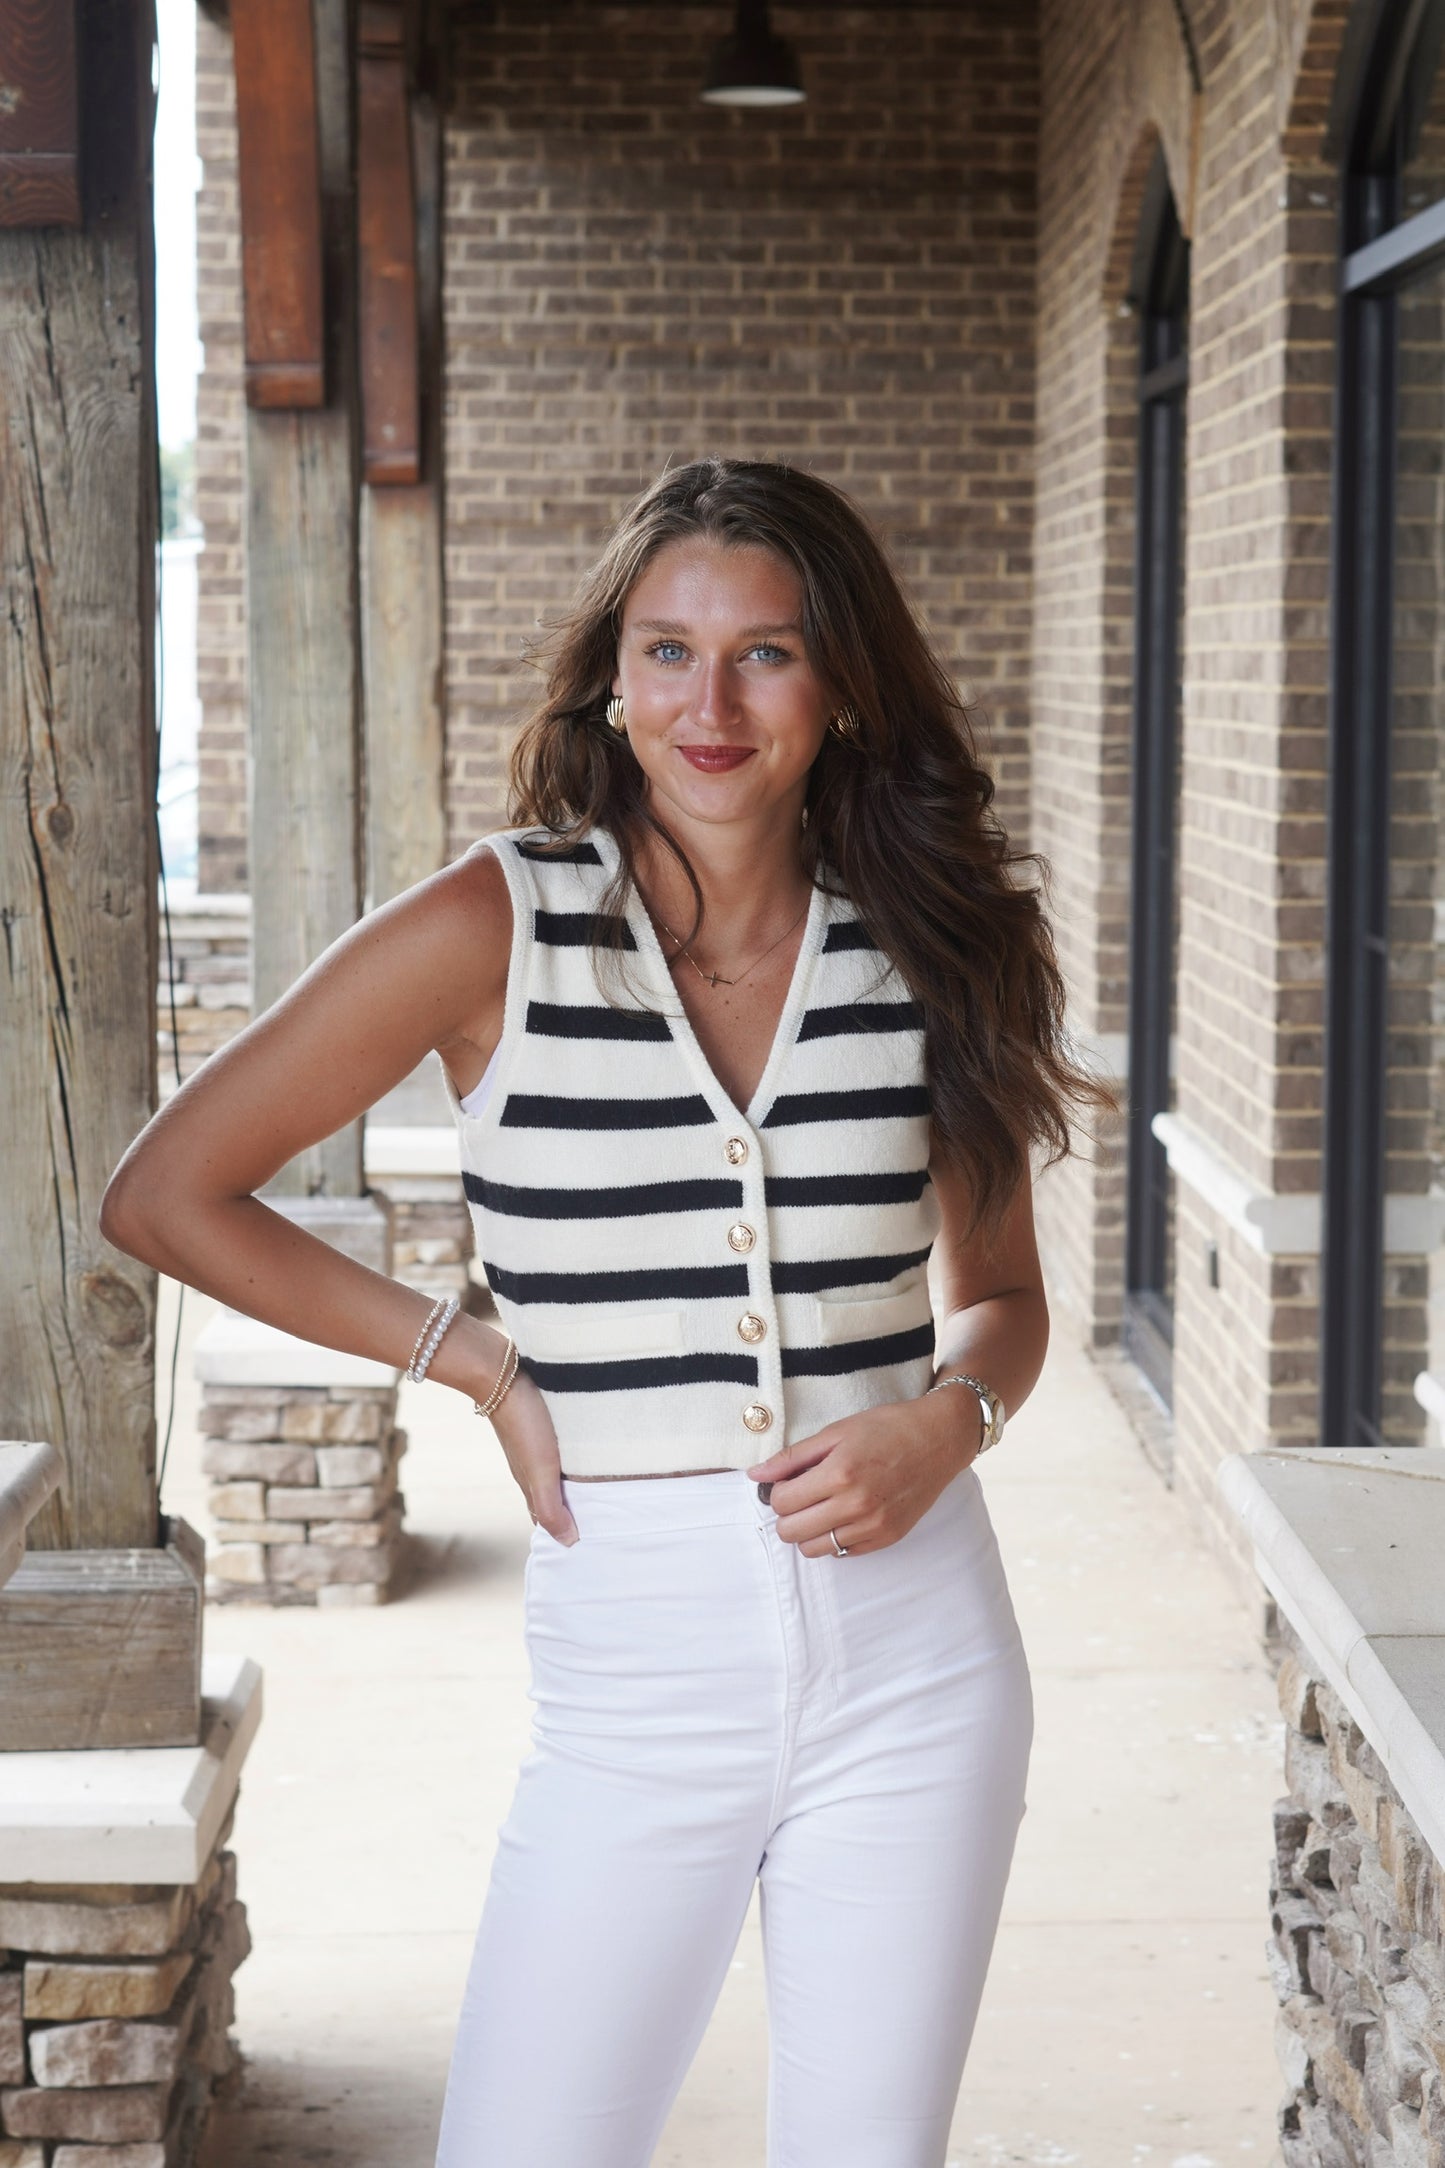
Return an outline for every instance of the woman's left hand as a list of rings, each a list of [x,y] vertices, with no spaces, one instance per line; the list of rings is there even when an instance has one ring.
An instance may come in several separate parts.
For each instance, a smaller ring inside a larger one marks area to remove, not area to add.
[[[850,1554],[882,1549],[903,1537],[937,1499],[949,1481],[977,1456],[983,1437],[983,1412],[977,1397],[965,1387],[952,1387],[913,1400],[887,1403],[838,1421],[746,1470],[750,1479],[773,1484],[769,1500],[778,1516],[777,1533],[809,1557],[836,1556],[830,1530]]]

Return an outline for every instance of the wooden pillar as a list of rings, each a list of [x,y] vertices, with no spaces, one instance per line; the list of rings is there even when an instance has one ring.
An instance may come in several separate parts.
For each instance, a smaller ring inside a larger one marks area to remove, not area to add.
[[[154,1402],[155,1274],[102,1240],[96,1214],[109,1174],[156,1106],[157,860],[155,838],[154,572],[157,520],[150,145],[153,18],[146,1],[81,0],[76,47],[84,196],[78,224],[27,226],[37,210],[4,130],[0,244],[0,553],[5,589],[0,659],[0,1182],[6,1233],[0,1248],[0,1436],[53,1441],[65,1457],[66,1483],[30,1526],[32,1548],[148,1547],[157,1543]],[[56,10],[44,0],[12,1],[3,30],[23,57],[27,14],[36,52],[57,60]],[[13,79],[18,52],[6,51],[3,70]]]
[[[415,481],[387,482],[368,474],[362,516],[362,576],[365,682],[366,811],[366,903],[370,909],[435,871],[445,862],[443,678],[443,530],[441,396],[441,127],[436,85],[436,46],[433,38],[418,55],[421,88],[410,99],[409,147],[403,138],[400,155],[409,155],[414,206],[415,300],[414,320],[418,471]],[[370,58],[363,44],[362,68],[377,73],[376,103],[406,88],[387,82],[383,58]],[[382,108],[377,131],[381,184],[389,145]],[[365,203],[368,170],[363,163],[362,188]],[[363,160],[368,151],[363,118]],[[363,221],[363,252],[369,241]]]
[[[320,186],[325,404],[286,410],[250,403],[247,414],[246,562],[250,723],[250,847],[255,1008],[267,1008],[361,913],[362,897],[361,802],[361,677],[358,580],[359,456],[355,389],[354,86],[353,27],[348,0],[313,0],[315,104]],[[233,0],[244,221],[247,168],[266,156],[247,119],[267,112],[267,88],[281,60],[268,36],[261,0]],[[295,1159],[270,1187],[278,1195],[352,1197],[362,1194],[361,1124],[357,1123]],[[247,80],[247,28],[269,69],[261,83]]]

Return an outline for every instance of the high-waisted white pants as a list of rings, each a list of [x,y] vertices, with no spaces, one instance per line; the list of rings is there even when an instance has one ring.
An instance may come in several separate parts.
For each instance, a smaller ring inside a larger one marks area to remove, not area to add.
[[[1029,1671],[980,1481],[962,1470],[902,1540],[874,1552],[811,1559],[775,1534],[775,1512],[743,1472],[563,1485],[582,1540],[569,1547],[535,1528],[525,1574],[525,1637],[532,1669],[533,1742],[500,1835],[455,2041],[436,2168],[645,2168],[710,2019],[757,1880],[770,2029],[767,2168],[941,2168],[1020,1822],[1034,1719]]]

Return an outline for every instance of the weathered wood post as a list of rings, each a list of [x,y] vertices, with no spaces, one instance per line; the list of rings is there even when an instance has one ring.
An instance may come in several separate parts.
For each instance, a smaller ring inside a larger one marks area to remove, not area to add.
[[[155,1275],[102,1240],[97,1209],[111,1170],[156,1106],[156,1042],[148,998],[158,960],[154,647],[157,505],[150,156],[152,31],[147,7],[46,8],[42,0],[10,0],[0,25],[8,97],[0,123],[0,542],[7,633],[0,646],[0,913],[6,968],[0,976],[0,1073],[7,1110],[0,1145],[8,1238],[0,1249],[0,1435],[48,1441],[61,1451],[65,1479],[30,1527],[32,1553],[0,1595],[0,1656],[11,1685],[0,1703],[0,1749],[194,1742],[200,1727],[200,1614],[193,1545],[171,1546],[159,1526],[155,1474]],[[119,1644],[104,1630],[119,1600],[129,1625]]]
[[[60,205],[39,193],[56,153],[6,150],[0,257],[0,542],[7,623],[0,645],[0,916],[6,968],[0,978],[0,1070],[7,1116],[0,1126],[0,1179],[8,1233],[0,1252],[0,1434],[54,1441],[66,1458],[67,1482],[31,1529],[31,1541],[51,1547],[152,1546],[158,1537],[153,1445],[155,1274],[105,1244],[97,1227],[98,1202],[112,1169],[156,1105],[156,1042],[146,993],[157,977],[156,736],[153,675],[156,490],[148,121],[150,43],[142,8],[100,9],[85,27],[86,72],[104,71],[114,93],[86,105],[87,223],[52,224]],[[49,72],[50,12],[36,0],[7,25],[18,52]],[[70,52],[72,188],[79,154],[78,57]],[[16,182],[30,162],[34,189]]]
[[[246,559],[250,756],[249,821],[255,1011],[267,1009],[361,913],[361,652],[358,585],[359,454],[356,388],[356,265],[354,181],[354,55],[349,0],[235,0],[231,11],[236,69],[246,353]],[[359,1122],[298,1157],[271,1185],[274,1195],[356,1198],[363,1189]]]
[[[245,1752],[259,1715],[259,1672],[242,1659],[201,1668],[198,1538],[158,1516],[154,1420],[156,1275],[102,1240],[97,1211],[110,1172],[156,1105],[157,862],[154,574],[157,532],[151,173],[153,10],[142,0],[4,0],[0,16],[0,512],[5,634],[0,641],[0,1078],[0,1177],[7,1227],[0,1253],[0,1435],[58,1447],[64,1480],[30,1520],[49,1477],[8,1450],[0,1622],[0,2157],[42,2162],[53,2142],[179,2159],[203,2120],[216,2077],[229,2068],[230,1978],[247,1945],[231,1855],[223,1850]],[[28,1518],[31,1549],[14,1565],[17,1528]]]
[[[441,131],[436,92],[437,26],[418,22],[410,63],[400,0],[368,0],[362,16],[359,168],[362,325],[363,494],[362,565],[366,794],[366,901],[373,907],[439,869],[447,856],[443,792],[443,597],[441,423]]]
[[[257,1013],[276,1001],[363,909],[362,659],[359,591],[360,443],[357,342],[356,23],[350,0],[232,0],[239,153],[246,375],[246,532],[253,975]],[[207,1590],[215,1599],[271,1604],[380,1602],[387,1593],[398,1552],[402,1509],[396,1474],[406,1438],[395,1426],[397,1369],[316,1347],[229,1312],[203,1333],[196,1352],[215,1536]],[[391,1220],[385,1200],[365,1192],[360,1121],[299,1155],[268,1187],[266,1201],[375,1269],[392,1270]]]

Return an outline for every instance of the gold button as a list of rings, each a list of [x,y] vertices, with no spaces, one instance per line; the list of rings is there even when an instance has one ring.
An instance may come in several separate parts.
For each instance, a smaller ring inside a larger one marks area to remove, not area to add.
[[[735,1166],[745,1163],[749,1155],[749,1148],[745,1139],[738,1137],[729,1137],[724,1146],[724,1155],[727,1162]]]
[[[755,1231],[746,1223],[738,1222],[730,1226],[727,1233],[728,1244],[736,1252],[745,1253],[751,1251],[757,1240]]]
[[[746,1313],[738,1321],[737,1330],[742,1340],[748,1343],[756,1343],[765,1339],[767,1327],[764,1319],[754,1313]]]
[[[766,1431],[771,1426],[773,1418],[771,1410],[763,1403],[751,1403],[744,1409],[742,1419],[745,1425],[751,1432],[758,1433]]]

